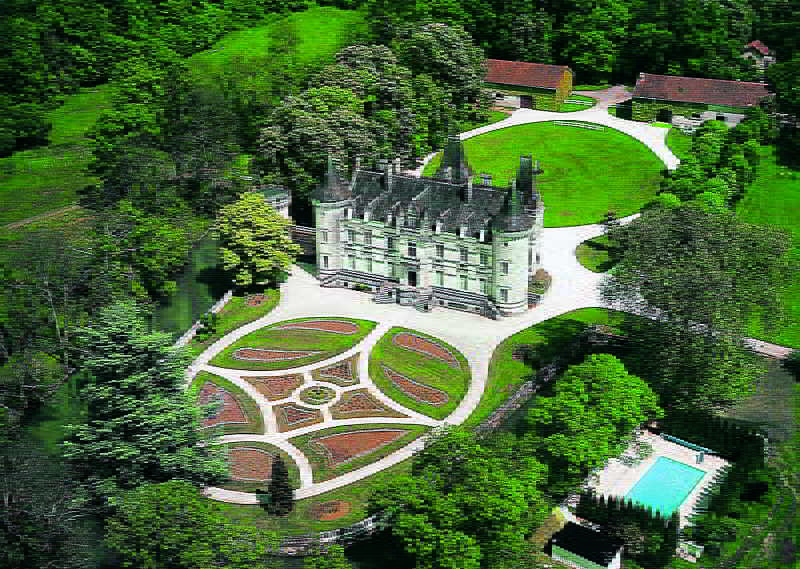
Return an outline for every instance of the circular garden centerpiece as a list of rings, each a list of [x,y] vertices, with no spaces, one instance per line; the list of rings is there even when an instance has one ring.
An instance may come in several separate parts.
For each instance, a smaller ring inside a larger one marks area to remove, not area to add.
[[[307,404],[316,405],[322,405],[332,400],[335,396],[335,391],[329,387],[321,386],[312,386],[300,392],[299,396],[300,400]]]

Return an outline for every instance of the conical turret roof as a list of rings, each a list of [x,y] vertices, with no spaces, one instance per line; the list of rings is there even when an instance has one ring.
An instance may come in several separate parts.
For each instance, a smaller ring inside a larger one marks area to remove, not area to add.
[[[324,182],[315,189],[312,195],[313,198],[321,202],[336,202],[350,199],[352,195],[349,183],[340,176],[339,171],[339,161],[329,154],[328,159]]]
[[[498,215],[495,219],[493,225],[496,230],[502,232],[511,232],[526,231],[532,227],[532,220],[525,214],[522,193],[517,187],[516,179],[513,179],[505,197],[504,203]]]

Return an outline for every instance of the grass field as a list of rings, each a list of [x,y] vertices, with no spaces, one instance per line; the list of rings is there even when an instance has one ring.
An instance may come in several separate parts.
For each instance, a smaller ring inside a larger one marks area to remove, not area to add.
[[[454,410],[466,393],[471,377],[467,360],[459,351],[439,339],[416,331],[398,327],[394,327],[386,333],[370,352],[369,371],[370,377],[377,387],[390,398],[411,409],[436,419],[444,419]],[[386,365],[394,371],[422,384],[444,391],[448,394],[448,401],[442,405],[435,406],[418,402],[393,385],[382,371],[381,364]],[[430,340],[441,345],[457,358],[461,369],[456,369],[444,362],[395,345],[392,341],[394,335],[402,332],[411,333]]]
[[[614,326],[621,322],[622,313],[599,308],[588,308],[570,312],[542,322],[508,337],[496,347],[490,362],[487,383],[479,405],[465,422],[465,426],[475,426],[485,419],[510,396],[522,384],[532,378],[536,370],[512,357],[514,348],[521,345],[534,345],[542,361],[546,363],[561,353],[570,342],[590,324],[602,324]]]
[[[258,319],[272,311],[279,302],[280,298],[280,293],[278,289],[269,289],[263,292],[267,297],[263,304],[256,306],[246,306],[246,296],[234,296],[217,315],[216,332],[203,337],[195,336],[189,345],[189,349],[194,358],[200,354],[210,345],[230,332],[243,325]]]
[[[611,245],[607,236],[603,235],[583,242],[576,248],[576,255],[579,262],[586,268],[594,272],[601,273],[608,271],[615,265],[618,260],[618,250]]]
[[[573,91],[584,91],[599,90],[603,90],[607,89],[612,86],[607,84],[601,85],[586,85],[573,85],[572,88]]]
[[[309,498],[295,501],[294,510],[285,518],[270,516],[259,505],[243,505],[219,503],[224,514],[232,521],[256,527],[260,529],[278,531],[285,535],[294,535],[331,530],[350,525],[367,517],[367,506],[369,498],[374,489],[390,481],[396,477],[410,473],[411,460],[405,460],[374,475],[338,489]],[[350,512],[337,520],[320,521],[311,515],[314,505],[335,500],[347,501],[350,505]]]
[[[567,99],[577,100],[584,101],[592,103],[591,105],[583,105],[571,103],[563,103],[559,109],[559,112],[571,112],[583,110],[588,109],[595,105],[597,101],[594,98],[582,95],[573,94],[567,97]]]
[[[277,447],[266,443],[251,441],[243,441],[245,442],[225,443],[223,446],[228,449],[239,447],[262,449],[274,455],[280,455],[283,459],[287,467],[290,481],[294,488],[298,488],[300,484],[300,479],[299,470],[293,459],[285,452]],[[257,490],[266,490],[268,482],[253,482],[230,480],[230,481],[220,484],[219,487],[230,490],[246,492],[254,492]]]
[[[610,128],[600,131],[557,125],[551,122],[514,126],[490,132],[464,141],[464,146],[470,165],[476,173],[486,172],[492,175],[494,185],[505,186],[516,173],[520,155],[532,154],[535,159],[540,159],[544,172],[537,180],[537,185],[542,194],[545,207],[544,226],[549,227],[579,225],[601,222],[608,210],[614,210],[622,217],[636,212],[656,195],[661,179],[662,163],[652,151],[631,137]],[[439,154],[424,169],[423,175],[432,176],[438,167],[441,159]]]
[[[678,128],[672,128],[668,133],[666,141],[668,147],[676,157],[682,160],[688,157],[692,142],[692,136],[685,134]]]
[[[502,111],[493,111],[495,110],[489,112],[489,116],[488,120],[480,122],[474,122],[466,123],[461,125],[461,129],[463,132],[498,122],[504,120],[510,116],[510,115]]]
[[[424,434],[430,428],[422,425],[392,424],[376,424],[340,426],[321,430],[289,439],[289,442],[302,451],[312,465],[314,483],[331,479],[374,462],[405,446]],[[369,453],[334,467],[329,467],[327,455],[309,443],[314,439],[333,434],[364,430],[380,429],[381,428],[408,430],[407,434],[392,442]]]
[[[273,370],[294,368],[323,360],[344,352],[358,343],[376,326],[376,322],[338,317],[314,317],[283,321],[250,333],[228,347],[211,361],[211,365],[233,369],[256,370]],[[252,348],[286,350],[307,350],[320,351],[321,353],[287,361],[265,362],[239,360],[234,358],[233,354],[238,348]],[[359,325],[359,331],[351,335],[311,330],[272,330],[272,328],[291,322],[319,320],[338,320],[352,322]]]
[[[800,263],[800,226],[797,213],[800,209],[800,169],[794,169],[777,163],[774,146],[762,146],[761,151],[761,158],[756,179],[747,189],[744,197],[736,206],[736,214],[746,221],[762,225],[770,225],[788,231],[794,241],[790,256],[794,263]],[[752,336],[767,341],[800,349],[800,271],[796,270],[790,274],[790,278],[781,294],[783,309],[780,319],[776,319],[777,327],[775,331],[765,330],[760,323],[754,322],[748,331]]]
[[[188,392],[191,398],[196,401],[197,394],[206,382],[210,382],[227,391],[233,395],[241,406],[249,420],[249,424],[230,424],[222,425],[220,431],[224,434],[264,434],[264,419],[256,402],[241,388],[223,377],[201,370],[192,381]]]
[[[53,125],[49,146],[17,152],[9,157],[0,159],[0,202],[4,207],[0,209],[0,226],[76,203],[78,189],[97,180],[86,171],[91,157],[89,141],[85,136],[102,112],[111,107],[111,89],[109,84],[84,89],[78,93],[66,97],[63,105],[47,114]],[[299,40],[296,63],[312,68],[333,61],[334,54],[366,29],[366,21],[361,11],[343,10],[330,6],[312,6],[308,10],[290,14],[289,19],[294,25]],[[221,71],[235,65],[245,65],[257,78],[259,68],[268,60],[271,30],[277,25],[273,22],[256,27],[227,34],[210,49],[193,55],[187,61],[194,78],[201,82],[218,82]]]

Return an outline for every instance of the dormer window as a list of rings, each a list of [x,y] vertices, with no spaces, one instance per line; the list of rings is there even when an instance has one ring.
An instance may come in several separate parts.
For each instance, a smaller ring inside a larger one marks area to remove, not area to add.
[[[346,207],[344,211],[346,220],[347,219],[352,219],[352,210],[350,207]]]

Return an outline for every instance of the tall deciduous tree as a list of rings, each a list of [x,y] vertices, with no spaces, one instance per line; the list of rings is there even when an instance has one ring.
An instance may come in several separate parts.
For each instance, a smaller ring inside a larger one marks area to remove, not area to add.
[[[339,545],[335,544],[328,547],[326,553],[307,557],[304,565],[304,569],[352,569],[352,566],[345,556],[343,547]]]
[[[298,254],[302,253],[302,248],[291,241],[289,234],[289,222],[278,214],[266,201],[261,194],[253,192],[246,194],[236,202],[222,208],[219,213],[214,230],[220,242],[223,265],[226,270],[233,271],[236,284],[243,287],[268,281],[275,283],[281,271],[287,271]]]
[[[185,370],[190,360],[184,349],[173,347],[169,333],[150,332],[141,312],[131,303],[117,303],[101,311],[90,327],[81,328],[81,365],[90,380],[82,392],[89,406],[86,424],[68,426],[69,435],[64,444],[64,455],[74,467],[92,495],[101,502],[123,489],[130,489],[146,482],[160,482],[176,478],[202,483],[213,483],[224,479],[228,467],[219,451],[209,446],[209,435],[201,431],[203,411],[184,394]]]
[[[552,396],[539,398],[527,416],[527,427],[531,432],[525,436],[523,447],[531,449],[549,468],[551,489],[557,492],[569,490],[569,486],[592,469],[603,464],[607,459],[621,453],[630,440],[633,429],[649,419],[660,417],[663,413],[658,404],[658,397],[643,380],[629,373],[617,358],[608,354],[595,354],[587,357],[583,363],[571,366],[555,384]]]
[[[678,207],[647,210],[638,220],[614,230],[613,235],[623,249],[623,257],[603,285],[603,294],[608,302],[629,312],[658,318],[659,324],[647,337],[648,348],[643,347],[637,364],[650,370],[641,374],[651,381],[667,407],[702,408],[726,406],[746,394],[758,374],[758,369],[742,351],[741,340],[752,318],[761,317],[768,327],[775,324],[779,300],[778,293],[788,268],[786,253],[789,247],[788,235],[774,228],[756,226],[741,220],[729,211],[714,211],[689,203]],[[631,319],[631,338],[638,338],[647,324],[641,319]]]
[[[270,547],[276,544],[275,535],[256,528],[235,525],[222,514],[218,505],[204,498],[197,489],[185,481],[175,480],[157,484],[145,484],[122,495],[118,500],[115,514],[108,520],[106,528],[106,544],[121,557],[122,566],[145,569],[204,569],[210,567],[224,567],[230,569],[259,569],[267,567],[266,560]]]

